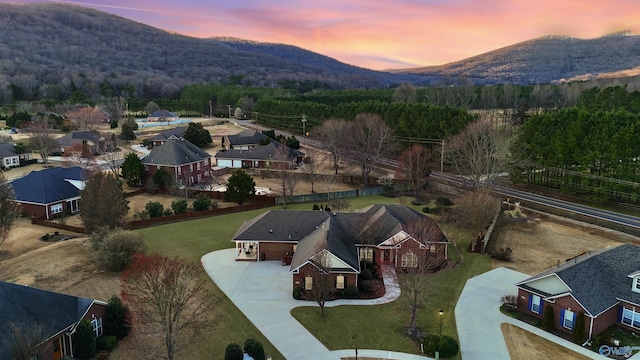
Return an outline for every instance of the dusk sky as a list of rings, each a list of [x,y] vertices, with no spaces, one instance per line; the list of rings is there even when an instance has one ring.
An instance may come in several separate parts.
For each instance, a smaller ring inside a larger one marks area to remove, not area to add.
[[[219,0],[100,0],[91,2],[69,1],[65,2],[101,10],[172,32],[201,38],[227,36],[263,42],[285,43],[326,55],[346,63],[373,69],[404,68],[442,64],[459,60],[523,41],[547,35],[564,35],[586,39],[626,30],[640,35],[640,0],[539,0],[535,1],[519,0],[340,0],[245,0],[241,1]],[[0,1],[12,3],[32,3],[37,1]]]

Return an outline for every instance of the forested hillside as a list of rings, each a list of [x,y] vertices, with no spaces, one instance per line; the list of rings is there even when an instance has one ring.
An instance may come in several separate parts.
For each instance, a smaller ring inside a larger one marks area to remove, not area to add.
[[[437,66],[414,69],[399,72],[432,76],[448,77],[453,83],[458,78],[478,79],[487,83],[508,82],[520,84],[547,83],[578,77],[585,78],[596,77],[600,74],[611,73],[640,67],[640,36],[620,33],[593,39],[586,40],[561,36],[550,36],[526,41],[453,63]]]
[[[54,3],[41,3],[24,5],[0,4],[0,104],[16,101],[47,98],[55,100],[65,99],[78,90],[92,100],[102,97],[117,96],[145,98],[177,98],[183,85],[203,83],[234,84],[272,87],[285,85],[292,88],[310,82],[319,88],[364,88],[381,87],[423,77],[394,75],[357,68],[302,49],[281,45],[271,45],[272,51],[261,50],[262,46],[242,47],[237,42],[232,46],[215,39],[199,39],[173,34],[106,13],[73,5]],[[297,55],[292,58],[288,55],[293,52]]]

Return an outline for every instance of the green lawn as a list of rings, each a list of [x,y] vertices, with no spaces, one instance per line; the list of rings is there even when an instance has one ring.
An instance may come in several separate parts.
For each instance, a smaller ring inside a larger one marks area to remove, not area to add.
[[[407,307],[401,299],[388,304],[376,306],[343,306],[325,309],[326,317],[322,318],[318,307],[301,307],[292,310],[292,315],[331,350],[359,347],[413,353],[420,351],[409,338],[401,333],[404,325],[408,324],[409,312]],[[490,270],[492,261],[484,255],[465,253],[463,265],[435,274],[431,282],[432,288],[424,308],[418,311],[418,324],[424,331],[438,335],[440,326],[439,311],[441,308],[444,313],[442,321],[442,334],[457,338],[454,311],[455,305],[467,279]]]
[[[399,301],[379,306],[358,306],[327,308],[327,318],[321,319],[318,308],[306,307],[294,309],[291,313],[330,349],[350,348],[354,347],[384,349],[414,353],[418,351],[409,338],[402,334],[402,328],[409,316]],[[233,247],[232,237],[245,221],[268,210],[264,209],[158,226],[137,230],[144,238],[150,253],[157,253],[167,256],[176,256],[198,262],[204,254],[213,251]],[[465,253],[465,261],[463,265],[435,275],[433,279],[433,292],[425,308],[419,311],[419,325],[429,332],[439,331],[439,309],[444,309],[443,334],[457,337],[453,312],[458,297],[467,279],[490,269],[490,258],[481,255]],[[242,345],[247,338],[255,338],[263,343],[266,353],[276,359],[284,358],[216,286],[211,284],[212,295],[219,299],[216,315],[220,317],[220,323],[206,337],[207,341],[202,341],[188,354],[190,358],[198,359],[223,358],[224,349],[231,341]],[[360,209],[375,203],[400,203],[400,199],[381,196],[350,199],[351,210]],[[311,210],[313,204],[291,204],[287,209]],[[468,239],[463,232],[457,232],[458,236]],[[450,256],[456,258],[454,250],[450,249]]]

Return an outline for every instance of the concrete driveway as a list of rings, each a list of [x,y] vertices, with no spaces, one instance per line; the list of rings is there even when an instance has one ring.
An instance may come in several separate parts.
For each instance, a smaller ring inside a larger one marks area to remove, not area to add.
[[[510,359],[507,347],[500,327],[500,323],[510,323],[532,333],[592,359],[608,359],[608,358],[521,321],[502,314],[499,310],[502,296],[509,294],[517,294],[517,289],[514,284],[529,277],[529,275],[505,268],[498,268],[470,279],[466,283],[455,308],[455,313],[462,359],[485,360],[491,360]],[[634,355],[632,359],[640,359],[640,355]],[[563,357],[559,354],[558,358]]]
[[[287,268],[277,261],[255,262],[236,262],[234,255],[235,249],[226,249],[204,255],[201,260],[203,267],[213,281],[282,354],[287,359],[292,360],[303,359],[336,360],[346,356],[355,357],[355,349],[330,351],[290,315],[290,309],[301,306],[315,306],[313,302],[293,300],[292,295],[292,280]],[[358,349],[358,356],[392,359],[425,360],[430,358],[415,355],[379,350]],[[377,300],[369,301],[339,300],[328,303],[326,306],[375,304]],[[239,343],[245,339],[238,339]]]

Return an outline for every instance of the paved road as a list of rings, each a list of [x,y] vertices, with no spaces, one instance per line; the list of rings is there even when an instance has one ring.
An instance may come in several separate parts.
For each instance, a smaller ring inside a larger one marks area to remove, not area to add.
[[[492,187],[493,191],[514,199],[519,199],[538,204],[567,211],[571,211],[581,215],[614,223],[619,224],[633,228],[640,229],[640,218],[633,216],[606,210],[599,209],[583,205],[561,200],[533,193],[514,189],[502,186],[494,185]],[[455,175],[434,171],[430,176],[436,178],[461,184],[461,180]]]

